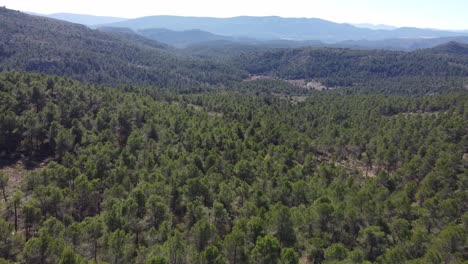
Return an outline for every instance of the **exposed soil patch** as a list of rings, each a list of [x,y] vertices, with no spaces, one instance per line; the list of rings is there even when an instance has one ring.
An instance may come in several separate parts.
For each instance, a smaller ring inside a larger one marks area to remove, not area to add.
[[[321,153],[317,153],[319,157],[318,158],[319,161],[324,163],[336,165],[334,166],[344,168],[350,170],[355,170],[359,171],[362,176],[368,177],[372,178],[377,176],[379,172],[383,169],[381,166],[373,165],[371,167],[367,166],[364,162],[356,160],[348,160],[344,159],[336,161],[333,160],[330,155],[326,153],[320,152]]]
[[[468,167],[468,153],[464,153],[462,157],[462,165],[463,163],[465,167]]]
[[[51,160],[50,158],[35,161],[18,160],[14,161],[3,161],[5,160],[0,161],[0,172],[4,173],[9,177],[9,181],[7,187],[7,194],[10,195],[17,189],[19,189],[23,180],[26,175],[35,170],[40,169],[46,166]]]
[[[307,81],[303,79],[298,79],[300,80],[284,80],[287,82],[291,84],[299,87],[304,88],[311,90],[317,90],[319,91],[327,90],[331,89],[325,86],[321,83],[315,80]]]
[[[407,118],[409,117],[426,116],[438,116],[438,115],[446,112],[441,111],[417,111],[415,112],[403,112],[392,115],[389,115],[389,117],[400,115],[402,115]]]
[[[352,170],[354,169],[357,170],[364,176],[372,178],[376,177],[380,169],[381,168],[379,168],[375,166],[370,167],[366,166],[366,164],[360,162],[345,160],[337,162],[336,161],[335,165],[341,167]]]
[[[192,104],[186,104],[189,106],[198,111],[205,111],[207,110],[203,107],[198,105]],[[207,111],[207,114],[211,116],[215,116],[222,117],[223,115],[223,113],[210,111]]]
[[[248,81],[263,80],[267,79],[268,80],[281,80],[286,82],[292,85],[303,88],[311,90],[319,90],[317,91],[330,90],[334,88],[327,87],[320,82],[315,80],[296,79],[292,80],[279,78],[271,76],[265,75],[252,75],[243,81]]]
[[[273,95],[278,97],[283,100],[286,100],[294,104],[300,103],[306,101],[307,98],[309,98],[309,96],[303,96],[293,95],[289,96],[280,94],[273,94]]]
[[[304,256],[300,258],[299,263],[302,264],[310,264],[310,262],[307,256]]]
[[[6,190],[7,197],[9,202],[8,203],[3,200],[3,196],[0,200],[0,216],[9,221],[13,223],[14,221],[14,211],[12,203],[10,203],[11,199],[16,191],[21,189],[24,177],[33,171],[42,169],[53,159],[47,158],[40,160],[33,161],[21,160],[0,160],[0,171],[6,174],[9,178]],[[20,212],[18,215],[18,232],[24,232],[24,221],[23,216]],[[21,198],[22,202],[22,203],[29,198],[26,195]]]
[[[252,75],[250,76],[243,81],[251,81],[267,79],[272,80],[277,80],[277,78],[271,76],[263,75]]]

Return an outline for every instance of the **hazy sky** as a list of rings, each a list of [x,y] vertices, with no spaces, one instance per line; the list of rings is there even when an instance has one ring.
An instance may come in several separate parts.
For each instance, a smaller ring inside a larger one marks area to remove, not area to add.
[[[258,16],[266,16],[273,15],[287,17],[315,17],[338,22],[385,24],[399,26],[410,26],[430,28],[453,29],[468,29],[468,0],[124,0],[0,0],[0,5],[8,8],[45,14],[63,12],[132,18],[151,15],[174,15],[197,16],[228,17],[243,15]]]

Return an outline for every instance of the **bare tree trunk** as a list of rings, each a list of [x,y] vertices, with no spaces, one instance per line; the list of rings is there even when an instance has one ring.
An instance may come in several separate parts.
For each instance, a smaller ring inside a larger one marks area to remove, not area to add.
[[[7,201],[6,191],[5,188],[2,188],[3,197],[5,201],[6,203]]]
[[[96,264],[97,262],[97,240],[94,240],[93,248],[94,260]]]
[[[18,232],[18,221],[17,208],[17,204],[15,201],[14,206],[14,221],[15,233]]]

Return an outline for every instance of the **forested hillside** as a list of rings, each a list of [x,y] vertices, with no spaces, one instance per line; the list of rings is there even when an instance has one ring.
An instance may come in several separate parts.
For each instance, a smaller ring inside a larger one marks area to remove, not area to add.
[[[468,100],[466,92],[417,98],[379,95],[344,95],[334,92],[318,93],[302,101],[293,102],[278,96],[254,96],[237,93],[213,93],[201,95],[176,95],[164,90],[126,86],[115,88],[83,84],[69,79],[26,73],[2,73],[0,77],[0,146],[2,159],[12,164],[24,164],[30,169],[19,182],[17,176],[2,168],[0,182],[2,194],[0,226],[0,258],[25,263],[85,263],[95,261],[113,263],[344,263],[406,263],[462,263],[468,256],[466,251],[468,220],[466,209]]]
[[[70,77],[87,82],[117,85],[122,83],[145,84],[168,87],[177,87],[188,85],[218,84],[241,79],[243,75],[242,71],[222,64],[209,61],[174,55],[157,46],[154,41],[149,40],[143,41],[143,37],[127,34],[108,33],[90,29],[84,26],[47,18],[29,15],[0,7],[0,70],[7,71],[14,70],[39,72]]]
[[[451,42],[444,44],[427,50],[426,52],[429,52],[437,54],[446,54],[456,56],[460,56],[467,57],[468,55],[468,44],[461,43],[455,42]]]
[[[404,95],[424,95],[442,93],[452,90],[461,90],[466,89],[468,81],[468,58],[465,54],[466,45],[455,43],[448,44],[430,49],[413,52],[405,52],[374,50],[358,50],[326,48],[275,49],[268,51],[254,51],[230,57],[240,66],[251,74],[272,76],[278,78],[289,79],[320,80],[326,87],[346,87],[363,92],[380,92]]]
[[[335,49],[327,48],[302,48],[300,49],[278,49],[266,52],[251,53],[239,57],[239,64],[243,66],[250,72],[256,74],[269,74],[291,79],[310,78],[340,78],[354,80],[373,79],[406,76],[417,76],[422,78],[426,76],[468,76],[468,56],[455,56],[448,54],[437,55],[432,52],[421,51],[408,53],[377,50],[370,51],[366,50]]]

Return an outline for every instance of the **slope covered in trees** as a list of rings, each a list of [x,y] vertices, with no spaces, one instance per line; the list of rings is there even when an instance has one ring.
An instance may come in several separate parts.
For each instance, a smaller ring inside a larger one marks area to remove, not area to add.
[[[127,86],[112,88],[85,84],[68,79],[27,73],[1,73],[0,78],[0,146],[2,159],[32,161],[48,158],[48,164],[25,176],[20,185],[12,186],[6,173],[0,172],[0,190],[7,190],[0,204],[0,258],[27,263],[84,263],[95,261],[114,263],[289,263],[360,263],[367,261],[382,263],[461,263],[467,256],[468,215],[466,211],[468,99],[467,92],[417,98],[379,95],[345,95],[335,92],[318,93],[301,102],[292,103],[277,96],[254,96],[235,93],[213,93],[201,95],[176,95],[165,90]]]
[[[176,86],[200,84],[217,84],[241,79],[242,72],[238,70],[219,63],[179,56],[175,56],[156,46],[154,41],[148,40],[144,42],[141,37],[127,34],[107,33],[90,29],[84,26],[47,18],[29,15],[0,7],[0,70],[7,71],[11,70],[32,71],[71,77],[88,82],[115,85],[123,83],[146,84],[161,86]]]
[[[468,76],[468,57],[464,56],[436,55],[426,51],[408,53],[377,50],[361,50],[318,48],[302,48],[300,49],[279,49],[240,56],[239,64],[243,66],[250,72],[256,74],[270,74],[290,79],[309,78],[327,78],[332,77],[358,80],[408,76]]]
[[[421,95],[444,92],[448,90],[463,90],[467,82],[468,72],[468,56],[463,55],[465,45],[452,43],[448,45],[409,53],[393,51],[373,50],[359,50],[323,48],[277,49],[266,51],[260,51],[245,53],[231,57],[242,68],[254,75],[267,75],[287,79],[314,79],[319,80],[329,87],[352,87],[361,91],[386,91],[399,94],[417,94]]]
[[[451,42],[441,45],[438,46],[431,49],[428,49],[427,52],[431,52],[437,54],[445,54],[459,56],[468,56],[468,44],[451,41]]]

